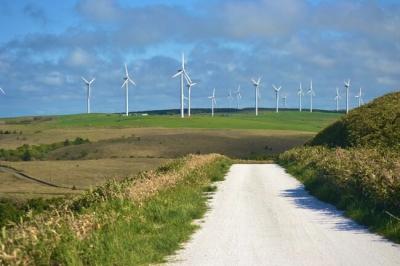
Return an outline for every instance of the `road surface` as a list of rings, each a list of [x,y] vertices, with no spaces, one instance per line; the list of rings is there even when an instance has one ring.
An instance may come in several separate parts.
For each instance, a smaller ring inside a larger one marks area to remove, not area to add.
[[[400,265],[400,247],[374,234],[368,232],[365,228],[342,216],[341,212],[309,195],[298,181],[289,175],[279,165],[269,164],[252,164],[242,165],[238,164],[232,166],[225,181],[220,184],[217,192],[210,203],[211,208],[200,228],[178,254],[170,259],[170,265],[308,265]]]

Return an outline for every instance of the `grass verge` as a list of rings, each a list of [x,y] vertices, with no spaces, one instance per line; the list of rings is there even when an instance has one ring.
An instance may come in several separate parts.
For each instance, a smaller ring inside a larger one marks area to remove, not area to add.
[[[359,223],[368,226],[370,230],[378,233],[395,242],[400,243],[400,187],[400,160],[397,154],[392,152],[365,148],[344,149],[338,148],[333,149],[317,146],[315,147],[305,147],[293,149],[280,155],[277,161],[291,174],[300,180],[311,194],[322,200],[334,205],[339,209],[344,210],[345,215]]]
[[[206,199],[204,192],[209,191],[213,181],[222,180],[231,163],[227,157],[215,155],[190,156],[176,160],[156,170],[143,173],[134,178],[126,179],[120,182],[110,182],[86,194],[38,215],[27,216],[19,223],[3,229],[0,239],[0,264],[57,265],[143,265],[163,262],[165,257],[179,248],[179,244],[187,239],[196,228],[192,221],[201,217],[207,209]]]

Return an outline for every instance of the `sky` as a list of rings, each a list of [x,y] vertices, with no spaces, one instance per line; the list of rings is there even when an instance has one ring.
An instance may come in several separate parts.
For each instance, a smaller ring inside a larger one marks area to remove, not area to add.
[[[400,1],[394,0],[379,1],[319,0],[208,0],[165,1],[155,0],[77,0],[61,1],[45,0],[29,1],[2,0],[0,4],[0,87],[6,91],[6,95],[0,95],[0,116],[44,115],[82,113],[86,111],[86,90],[80,77],[97,78],[93,84],[91,104],[93,112],[124,112],[124,91],[121,87],[125,62],[137,85],[129,90],[131,111],[179,108],[179,79],[170,78],[179,69],[181,53],[185,53],[187,70],[192,79],[199,83],[192,88],[192,107],[210,107],[208,97],[216,87],[217,107],[229,107],[228,92],[241,86],[241,107],[254,107],[254,89],[250,79],[261,77],[260,107],[275,107],[275,95],[271,84],[282,86],[281,95],[287,95],[287,107],[298,107],[297,90],[301,81],[304,90],[308,90],[311,78],[315,92],[314,108],[335,109],[334,97],[338,86],[342,97],[340,105],[343,109],[345,105],[343,80],[351,78],[350,101],[353,108],[357,103],[355,96],[362,86],[365,102],[392,91],[400,91]],[[310,98],[305,94],[303,107],[308,109]]]

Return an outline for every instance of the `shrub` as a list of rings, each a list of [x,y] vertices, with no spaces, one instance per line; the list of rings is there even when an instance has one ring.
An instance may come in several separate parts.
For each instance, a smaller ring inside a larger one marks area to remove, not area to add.
[[[400,152],[400,92],[391,93],[376,99],[370,103],[355,109],[338,121],[329,126],[316,135],[316,137],[309,143],[312,145],[325,145],[331,147],[339,146],[340,147],[361,147],[359,146],[394,149]]]

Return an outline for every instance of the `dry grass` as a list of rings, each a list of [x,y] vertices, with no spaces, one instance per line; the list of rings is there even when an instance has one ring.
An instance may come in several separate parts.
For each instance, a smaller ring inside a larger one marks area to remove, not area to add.
[[[72,201],[67,201],[64,205],[53,210],[32,217],[28,215],[24,222],[17,224],[6,230],[3,228],[0,238],[0,264],[15,265],[24,265],[45,264],[52,260],[48,257],[68,232],[72,233],[72,237],[76,239],[85,239],[93,230],[97,230],[108,224],[113,224],[113,221],[121,218],[117,212],[103,212],[101,216],[93,210],[80,213],[75,212],[76,204],[83,205],[87,207],[100,202],[106,202],[114,199],[127,200],[133,200],[139,203],[158,192],[174,185],[185,177],[192,171],[199,171],[207,165],[222,157],[218,155],[207,155],[205,156],[190,156],[180,160],[176,165],[168,166],[164,170],[156,172],[152,171],[143,174],[137,179],[128,179],[120,183],[112,182],[92,192],[86,194]]]
[[[71,188],[74,186],[78,189],[86,189],[100,185],[110,179],[117,179],[125,177],[131,177],[142,171],[153,169],[168,161],[167,159],[147,158],[127,158],[125,159],[106,159],[92,160],[70,161],[43,161],[21,162],[1,162],[2,165],[9,166],[31,176],[57,185]],[[76,190],[50,187],[27,179],[19,178],[9,174],[0,173],[0,178],[2,178],[2,182],[0,186],[0,196],[8,198],[15,198],[22,199],[27,198],[61,196],[63,195],[80,193],[82,191]]]
[[[72,195],[82,192],[77,190],[58,188],[43,185],[36,182],[25,179],[19,178],[7,173],[0,173],[1,184],[0,187],[0,198],[6,198],[22,200],[33,198],[43,197],[43,198],[64,196],[67,195]]]

